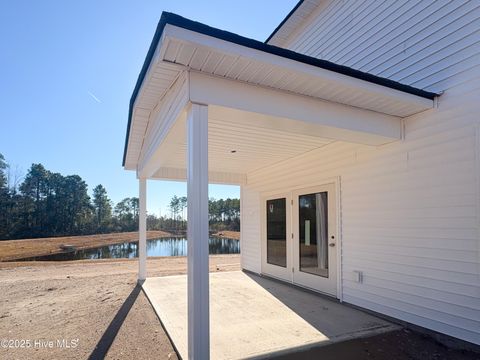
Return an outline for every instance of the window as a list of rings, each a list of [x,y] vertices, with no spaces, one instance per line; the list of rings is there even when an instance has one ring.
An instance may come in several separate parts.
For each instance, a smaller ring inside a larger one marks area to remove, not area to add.
[[[286,239],[286,198],[281,198],[277,199],[267,200],[266,205],[266,217],[267,239],[267,263],[279,266],[286,267],[286,252],[287,248]]]
[[[318,193],[308,194],[299,196],[299,235],[300,271],[306,272],[312,274],[328,277],[328,200],[327,191]]]

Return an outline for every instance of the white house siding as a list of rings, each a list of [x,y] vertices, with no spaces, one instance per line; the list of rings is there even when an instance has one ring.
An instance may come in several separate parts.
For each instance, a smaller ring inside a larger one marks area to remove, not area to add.
[[[412,0],[356,1],[324,0],[304,23],[285,40],[281,41],[278,45],[315,57],[320,58],[434,92],[446,90],[456,85],[463,77],[459,75],[480,63],[480,1],[458,0]]]
[[[258,191],[241,186],[241,237],[240,241],[241,251],[241,264],[243,269],[259,273],[261,272],[261,254],[260,231],[260,199]]]
[[[463,83],[450,89],[439,99],[439,108],[427,111],[405,119],[405,140],[374,148],[340,142],[336,142],[300,156],[247,175],[247,185],[243,191],[242,231],[244,266],[249,269],[260,269],[260,244],[254,244],[260,237],[260,215],[254,218],[258,211],[259,194],[268,193],[321,184],[323,180],[339,176],[341,180],[342,266],[342,289],[344,301],[472,342],[480,344],[480,250],[479,183],[480,65],[462,74]],[[364,271],[364,284],[355,283],[353,275],[354,270]]]

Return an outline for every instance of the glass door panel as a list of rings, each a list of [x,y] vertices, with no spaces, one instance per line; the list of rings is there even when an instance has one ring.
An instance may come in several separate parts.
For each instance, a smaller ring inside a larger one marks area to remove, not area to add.
[[[328,278],[329,274],[328,237],[328,192],[322,192],[300,195],[298,198],[299,234],[299,263],[300,271]]]
[[[286,202],[286,198],[275,199],[267,200],[266,207],[267,250],[267,263],[283,267],[286,267],[287,263],[287,243],[286,239],[287,229]]]

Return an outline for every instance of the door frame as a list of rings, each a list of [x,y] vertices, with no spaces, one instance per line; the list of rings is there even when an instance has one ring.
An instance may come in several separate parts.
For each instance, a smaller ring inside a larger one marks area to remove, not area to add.
[[[343,252],[342,215],[341,203],[342,205],[341,176],[321,178],[314,182],[310,181],[302,185],[293,186],[283,189],[283,191],[263,192],[261,198],[260,215],[261,239],[261,271],[264,275],[282,280],[293,284],[293,274],[292,270],[293,266],[293,240],[291,235],[293,230],[293,193],[302,189],[318,187],[326,184],[333,183],[335,188],[336,214],[337,219],[336,224],[336,269],[337,273],[336,290],[336,297],[341,303],[343,300],[343,277],[342,254]],[[290,272],[282,277],[271,272],[269,268],[276,265],[266,266],[266,201],[272,199],[280,198],[284,196],[287,200],[287,268]],[[295,283],[295,286],[306,288],[321,293],[320,291],[303,286]]]

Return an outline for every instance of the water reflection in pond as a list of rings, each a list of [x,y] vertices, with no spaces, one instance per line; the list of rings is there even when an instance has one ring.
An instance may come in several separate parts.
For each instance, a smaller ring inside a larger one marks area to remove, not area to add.
[[[115,258],[131,258],[138,257],[138,244],[133,242],[127,243],[115,244],[91,249],[81,250],[74,252],[42,256],[23,260],[51,260],[55,261],[66,260],[96,259]],[[187,242],[186,238],[178,237],[166,238],[147,240],[147,256],[186,256],[187,252]],[[209,240],[209,250],[210,254],[236,254],[240,252],[240,245],[239,241],[234,239],[211,237]]]

